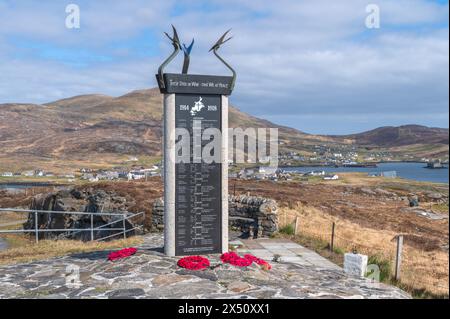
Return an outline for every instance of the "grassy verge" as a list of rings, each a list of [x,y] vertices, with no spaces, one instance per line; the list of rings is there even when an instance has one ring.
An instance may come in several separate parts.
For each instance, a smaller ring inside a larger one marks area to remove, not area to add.
[[[280,229],[285,233],[279,236],[291,236],[294,240],[336,263],[342,266],[344,252],[350,252],[354,250],[370,257],[372,262],[379,266],[383,282],[396,285],[418,298],[448,298],[449,294],[448,285],[449,270],[448,265],[448,252],[441,249],[426,250],[421,247],[414,246],[407,243],[403,245],[403,253],[401,271],[401,283],[392,282],[390,273],[393,269],[395,259],[396,243],[394,239],[397,233],[386,229],[367,228],[352,221],[329,215],[317,208],[299,203],[296,207],[280,207],[279,212]],[[334,245],[334,252],[329,252],[329,244],[331,236],[331,225],[335,221],[336,229]],[[294,226],[296,218],[300,218],[297,232],[299,236],[293,237],[290,224]]]
[[[380,271],[380,282],[398,287],[407,292],[414,298],[421,299],[448,299],[449,297],[448,293],[434,293],[425,288],[418,288],[409,284],[400,281],[396,281],[393,277],[392,268],[392,262],[384,257],[383,255],[376,254],[374,255],[369,255],[368,262],[369,265],[377,265]],[[344,259],[346,248],[335,246],[331,252],[329,242],[320,238],[310,236],[289,234],[280,231],[272,236],[275,238],[286,238],[298,243],[304,247],[316,252],[323,257],[340,266],[343,267]],[[286,229],[286,225],[285,227],[282,229]]]
[[[27,238],[15,235],[17,236],[8,236],[7,239],[10,248],[0,252],[0,265],[6,265],[30,262],[76,253],[81,253],[114,249],[119,249],[138,245],[142,243],[143,239],[139,236],[107,242],[86,242],[71,240],[43,240],[38,243],[33,243]]]

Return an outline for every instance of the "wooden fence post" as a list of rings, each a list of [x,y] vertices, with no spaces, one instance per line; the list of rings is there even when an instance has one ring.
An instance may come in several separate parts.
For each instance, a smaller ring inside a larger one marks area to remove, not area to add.
[[[143,220],[142,231],[143,235],[145,232],[145,222],[146,214],[144,210],[143,212]]]
[[[332,225],[331,240],[330,247],[330,251],[333,252],[334,250],[334,245],[335,229],[335,222],[333,222]]]
[[[299,221],[299,217],[297,215],[295,222],[295,226],[294,233],[295,237],[297,234],[297,230]]]
[[[35,211],[35,240],[37,244],[39,241],[38,226],[38,213],[39,212]]]
[[[398,281],[400,278],[401,265],[402,257],[403,239],[403,235],[398,235],[397,238],[396,261],[395,259],[395,275],[394,279]]]
[[[127,238],[126,233],[126,222],[125,220],[126,216],[127,215],[123,214],[123,238],[125,239]]]
[[[93,225],[94,227],[93,218],[93,213],[91,213],[91,241],[95,240],[94,239],[94,234]]]

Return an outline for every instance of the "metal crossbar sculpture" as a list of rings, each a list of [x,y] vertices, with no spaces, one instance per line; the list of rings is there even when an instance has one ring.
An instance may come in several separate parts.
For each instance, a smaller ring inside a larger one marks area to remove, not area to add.
[[[184,53],[184,59],[182,72],[183,74],[187,74],[188,72],[190,61],[190,54],[192,50],[194,43],[194,38],[189,46],[186,46],[184,43],[182,49]]]
[[[171,38],[165,31],[165,35],[172,41],[173,48],[174,46],[174,50],[172,53],[161,65],[158,70],[158,80],[160,88],[165,86],[163,78],[163,73],[164,69],[177,55],[181,47],[181,46],[177,32],[175,27],[172,24],[173,31],[173,35]]]
[[[219,56],[217,52],[222,45],[226,42],[232,39],[232,37],[229,37],[229,38],[225,40],[225,38],[227,35],[231,30],[230,28],[229,30],[225,32],[222,36],[214,45],[209,51],[213,51],[213,52],[218,59],[229,69],[230,69],[233,75],[233,79],[231,85],[231,90],[235,89],[234,88],[236,77],[236,73],[234,69],[220,56]]]
[[[181,49],[184,53],[184,59],[182,71],[182,74],[187,74],[189,70],[190,60],[190,55],[195,42],[194,38],[188,47],[184,44],[184,42],[182,46],[176,29],[172,24],[173,34],[172,36],[165,32],[163,33],[171,40],[174,50],[171,54],[161,65],[158,70],[158,84],[161,88],[165,88],[164,77],[164,69],[178,54]],[[214,55],[233,73],[230,90],[233,90],[235,84],[236,78],[236,73],[234,69],[218,54],[218,51],[222,45],[231,39],[232,37],[225,39],[227,35],[231,30],[231,29],[224,33],[208,52],[213,51]]]

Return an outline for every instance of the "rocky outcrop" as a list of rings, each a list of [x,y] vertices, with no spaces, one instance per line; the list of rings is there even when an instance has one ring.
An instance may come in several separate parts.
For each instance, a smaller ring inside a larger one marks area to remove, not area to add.
[[[269,236],[278,230],[278,207],[276,201],[267,198],[251,196],[242,195],[238,196],[229,196],[229,224],[231,228],[238,230],[244,234],[244,237],[249,237],[256,238]],[[152,213],[152,220],[151,229],[154,231],[162,231],[164,228],[164,204],[163,199],[159,199],[154,202]]]
[[[93,239],[97,239],[113,235],[122,231],[112,229],[123,228],[123,219],[122,215],[110,215],[110,213],[119,214],[124,214],[127,218],[133,214],[127,212],[126,199],[113,192],[109,192],[102,190],[87,189],[82,191],[72,188],[51,193],[38,195],[34,198],[30,210],[55,211],[55,213],[37,213],[37,225],[39,229],[60,229],[66,231],[56,232],[39,232],[39,239],[63,238],[83,240],[84,241],[91,240],[91,231],[69,231],[72,229],[90,229],[92,224],[94,228],[103,227],[93,232]],[[35,213],[30,213],[27,221],[24,225],[24,229],[35,229]],[[134,235],[134,231],[130,231],[136,226],[133,220],[125,220],[125,227],[128,231],[127,236]],[[93,215],[91,220],[91,215],[87,214],[76,214],[70,212],[83,212],[102,213],[99,215]],[[58,212],[68,212],[66,213],[56,213]]]

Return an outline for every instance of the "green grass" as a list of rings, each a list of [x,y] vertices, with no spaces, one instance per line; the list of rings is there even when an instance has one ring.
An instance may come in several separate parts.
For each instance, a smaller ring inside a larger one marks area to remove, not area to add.
[[[435,204],[432,206],[432,210],[435,211],[442,213],[449,213],[449,207],[448,203],[444,203],[442,204]]]
[[[425,289],[419,289],[405,284],[400,281],[394,280],[392,271],[393,267],[391,261],[379,255],[373,255],[368,257],[368,265],[373,264],[378,265],[380,272],[380,282],[397,287],[407,292],[415,299],[447,299],[449,298],[448,294],[436,295]],[[280,230],[280,231],[272,236],[274,238],[288,238],[315,252],[339,266],[343,267],[345,250],[340,247],[334,247],[333,251],[330,251],[330,245],[328,241],[322,239],[309,236],[299,235],[295,236],[286,234]],[[286,225],[283,229],[287,227],[293,225]]]
[[[380,271],[380,276],[379,278],[380,282],[384,282],[389,284],[391,283],[392,271],[392,266],[391,261],[388,260],[378,255],[373,255],[368,257],[368,265],[377,265]]]
[[[293,228],[295,228],[293,224],[289,224],[279,229],[279,231],[281,234],[290,235],[294,235],[295,231],[295,229]]]

